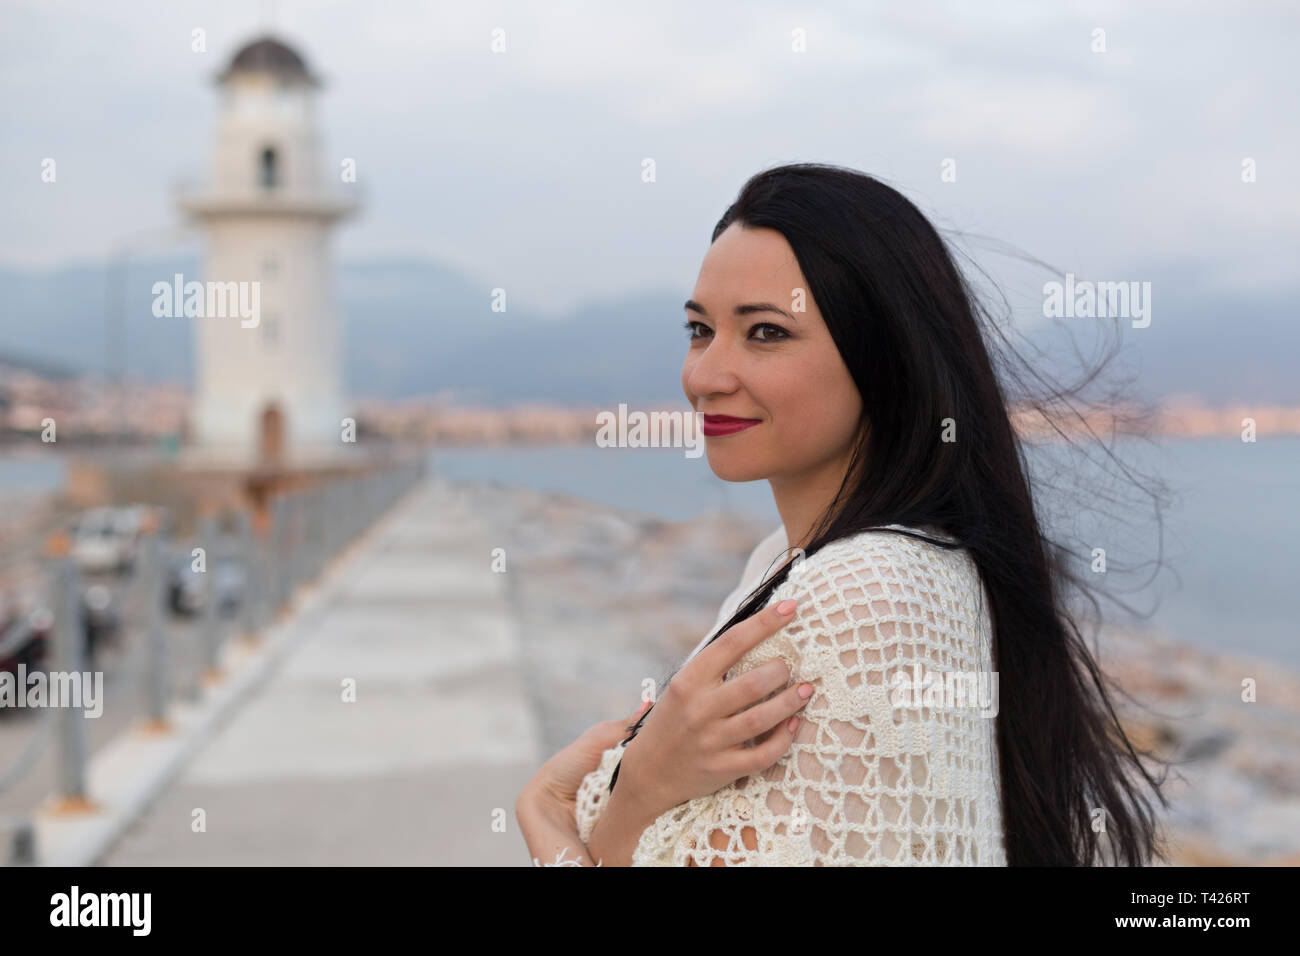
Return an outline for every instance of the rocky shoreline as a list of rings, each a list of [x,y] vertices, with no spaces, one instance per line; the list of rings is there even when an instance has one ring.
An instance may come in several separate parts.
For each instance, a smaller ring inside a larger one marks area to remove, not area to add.
[[[1153,750],[1172,762],[1167,792],[1172,805],[1162,816],[1168,828],[1173,862],[1180,865],[1300,865],[1300,676],[1275,662],[1239,655],[1209,653],[1150,631],[1110,628],[1101,635],[1102,666],[1137,703],[1119,700],[1117,710],[1136,747]],[[1253,684],[1255,701],[1243,701],[1247,682]]]
[[[676,522],[561,495],[487,483],[462,483],[457,485],[492,522],[507,557],[506,581],[520,625],[531,695],[541,720],[547,754],[565,746],[593,723],[634,712],[645,678],[660,683],[712,626],[721,600],[736,585],[751,548],[771,530],[735,514],[714,513],[691,522]],[[1166,786],[1170,809],[1157,807],[1173,865],[1300,865],[1300,677],[1273,662],[1208,653],[1149,631],[1106,627],[1098,639],[1102,669],[1134,699],[1117,696],[1117,711],[1135,744],[1173,763]],[[1243,680],[1254,679],[1258,702],[1242,702]]]

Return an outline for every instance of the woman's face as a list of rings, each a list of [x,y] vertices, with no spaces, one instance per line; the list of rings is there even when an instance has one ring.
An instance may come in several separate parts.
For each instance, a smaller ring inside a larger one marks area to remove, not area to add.
[[[713,243],[704,258],[691,300],[686,304],[687,320],[693,323],[681,378],[685,395],[707,426],[711,415],[757,420],[757,424],[729,434],[705,436],[708,461],[715,475],[730,482],[770,479],[775,486],[822,477],[837,486],[852,453],[862,411],[861,398],[802,275],[793,251],[780,231],[732,224]]]

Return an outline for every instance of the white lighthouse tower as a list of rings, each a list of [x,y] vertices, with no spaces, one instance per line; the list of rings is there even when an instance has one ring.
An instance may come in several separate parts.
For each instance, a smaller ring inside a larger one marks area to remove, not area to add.
[[[244,304],[257,303],[256,317],[206,314],[192,319],[196,349],[196,392],[191,424],[194,454],[203,459],[238,465],[309,462],[337,457],[344,447],[342,421],[349,413],[343,393],[341,361],[341,319],[335,301],[329,238],[333,224],[357,208],[337,173],[327,174],[314,115],[314,95],[320,84],[297,53],[280,41],[266,37],[244,45],[218,79],[222,101],[209,180],[200,192],[181,198],[181,208],[201,223],[207,240],[202,284],[209,291],[220,284],[227,302],[238,290]]]

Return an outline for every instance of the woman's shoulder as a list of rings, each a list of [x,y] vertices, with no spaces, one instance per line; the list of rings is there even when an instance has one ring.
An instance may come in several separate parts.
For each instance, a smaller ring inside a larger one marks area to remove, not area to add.
[[[773,659],[782,659],[791,669],[792,679],[821,681],[821,691],[830,710],[847,713],[864,706],[863,700],[879,689],[853,685],[865,666],[883,667],[885,647],[905,649],[908,655],[960,660],[977,667],[986,662],[992,642],[986,600],[973,559],[953,538],[918,527],[870,528],[829,543],[796,564],[770,597],[769,605],[793,598],[798,603],[790,623],[744,654],[729,673],[732,678]],[[933,543],[930,539],[945,540],[952,548]],[[856,661],[846,655],[858,653]]]
[[[809,556],[798,558],[791,574],[807,579],[811,576],[852,572],[874,578],[887,578],[915,573],[926,568],[969,563],[969,553],[957,546],[957,539],[933,526],[919,527],[900,525],[888,525],[863,530],[828,543]]]
[[[937,528],[894,525],[864,530],[829,543],[807,557],[798,560],[784,583],[771,595],[773,603],[790,597],[799,602],[798,616],[814,621],[849,623],[845,615],[832,613],[850,606],[858,609],[850,618],[908,616],[947,621],[950,625],[971,629],[983,629],[987,598],[977,566],[969,551],[959,546],[957,539]]]
[[[733,596],[749,593],[794,553],[796,567],[802,572],[871,568],[877,572],[900,568],[929,560],[942,560],[945,554],[965,555],[964,551],[952,548],[957,539],[937,527],[894,524],[866,529],[833,541],[806,558],[800,549],[791,549],[783,523],[757,543],[749,556],[739,585],[733,592]]]

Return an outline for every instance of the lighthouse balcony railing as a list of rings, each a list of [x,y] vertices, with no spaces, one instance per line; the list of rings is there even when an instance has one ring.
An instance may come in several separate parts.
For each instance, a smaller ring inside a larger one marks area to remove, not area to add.
[[[199,215],[242,214],[301,214],[337,218],[353,214],[361,207],[364,196],[359,183],[320,183],[307,186],[284,184],[269,187],[253,184],[240,188],[212,184],[183,181],[172,185],[173,201],[186,212]]]

